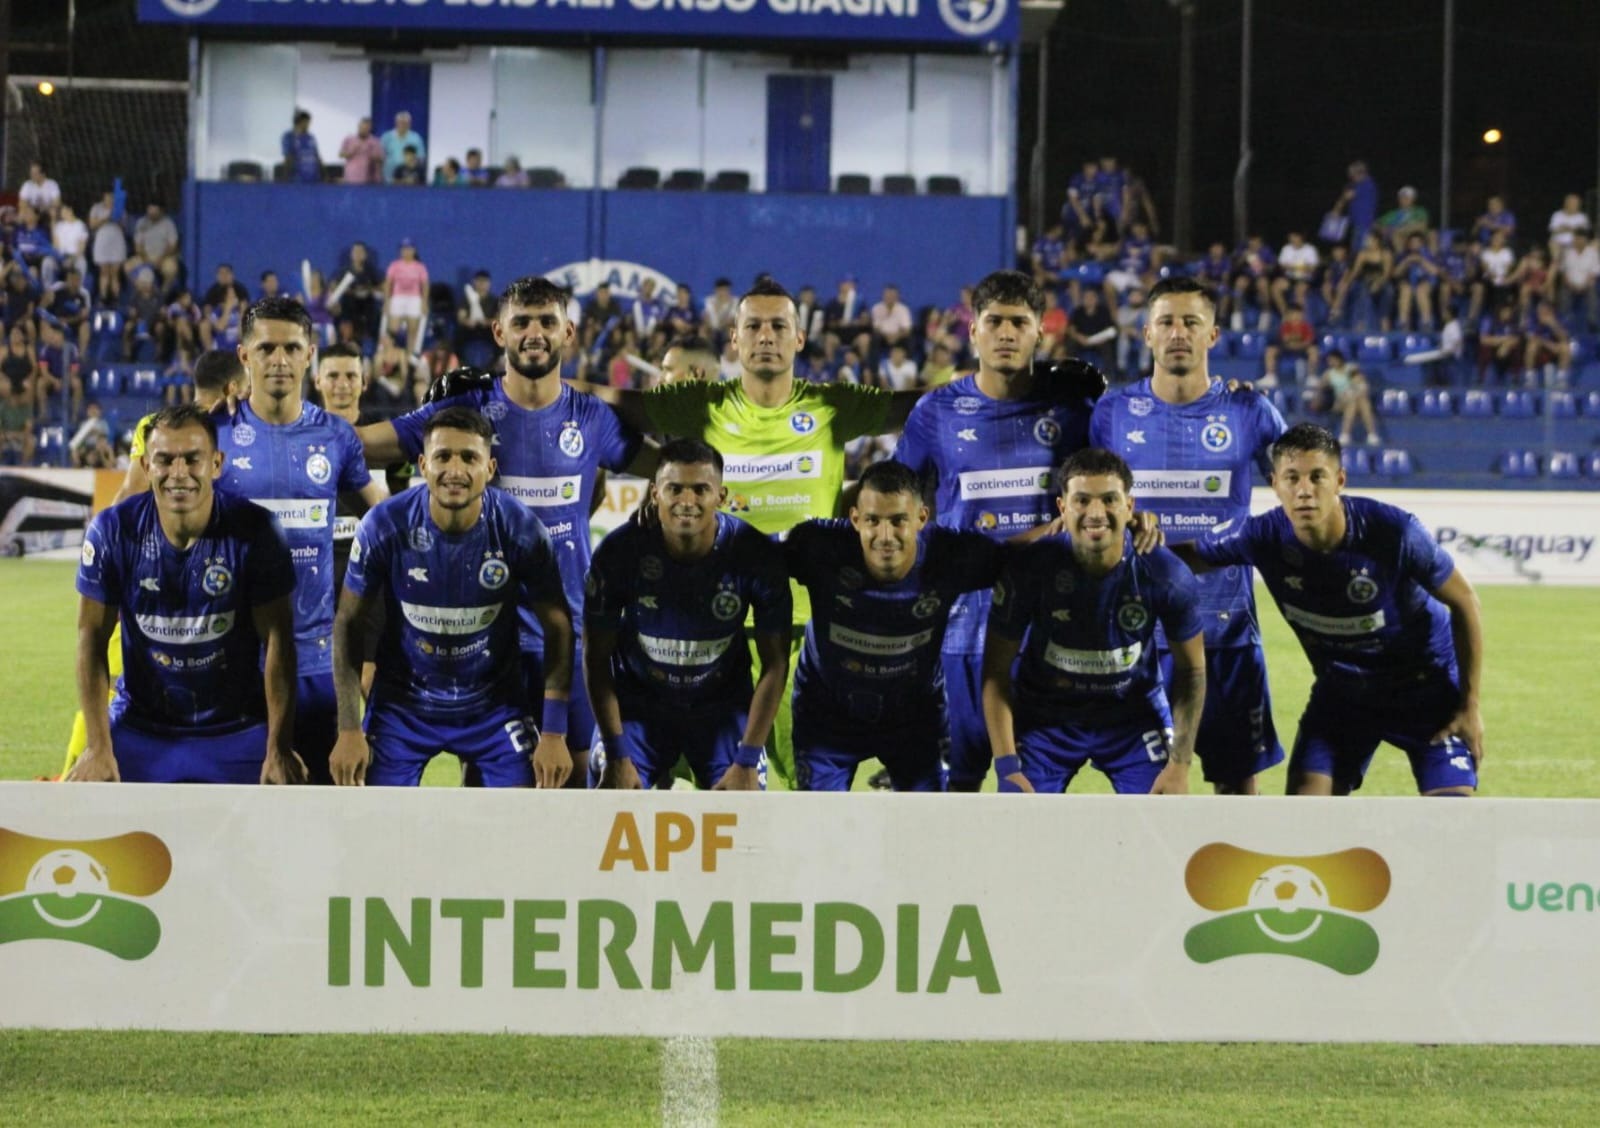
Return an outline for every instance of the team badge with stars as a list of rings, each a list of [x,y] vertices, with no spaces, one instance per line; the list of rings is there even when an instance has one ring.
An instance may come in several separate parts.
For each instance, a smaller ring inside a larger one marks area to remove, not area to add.
[[[816,428],[815,416],[807,412],[796,412],[790,416],[790,427],[798,434],[809,434]]]
[[[982,400],[976,397],[968,396],[964,396],[954,399],[953,410],[959,415],[968,416],[977,414],[982,409]]]
[[[1036,442],[1047,447],[1052,447],[1061,439],[1061,426],[1052,418],[1045,416],[1036,421],[1033,430],[1033,436]]]
[[[1226,415],[1207,415],[1207,423],[1201,434],[1201,442],[1206,450],[1213,453],[1221,453],[1229,449],[1233,442],[1233,434],[1226,422]]]
[[[305,463],[305,469],[308,477],[315,483],[319,485],[326,484],[332,476],[332,466],[322,447],[312,447],[310,454]]]
[[[414,551],[423,552],[430,551],[433,545],[433,537],[427,528],[419,526],[410,530],[409,535],[409,544]]]
[[[711,603],[712,614],[721,621],[730,621],[741,615],[744,609],[743,601],[737,592],[724,585],[714,596]]]
[[[1149,613],[1142,603],[1135,601],[1130,601],[1123,604],[1117,612],[1117,622],[1122,629],[1129,632],[1136,632],[1141,630],[1149,623]]]
[[[485,560],[479,568],[478,578],[481,585],[488,590],[497,590],[507,584],[510,574],[509,569],[502,558],[503,553],[497,552]]]
[[[233,428],[233,441],[236,446],[250,446],[255,442],[256,434],[253,427],[248,424],[240,423]]]
[[[505,403],[498,400],[492,400],[482,408],[482,413],[492,421],[498,422],[504,419],[507,413],[507,407]]]
[[[570,421],[565,423],[559,435],[558,442],[559,449],[569,457],[576,458],[581,456],[585,447],[584,435],[575,422]]]
[[[661,579],[663,572],[663,564],[659,557],[647,555],[640,560],[639,568],[640,574],[645,580],[654,581]]]
[[[912,615],[918,619],[927,619],[936,613],[941,605],[940,597],[935,593],[930,592],[923,595],[914,603],[911,609]]]
[[[1376,598],[1379,589],[1377,583],[1364,571],[1354,574],[1347,585],[1346,593],[1351,602],[1365,604]]]
[[[1146,417],[1154,410],[1154,402],[1150,397],[1138,396],[1130,398],[1128,402],[1128,410],[1134,417]]]
[[[1076,588],[1076,576],[1070,571],[1063,570],[1057,572],[1054,579],[1054,586],[1057,593],[1062,594],[1071,594]]]
[[[233,587],[233,577],[231,572],[221,560],[210,561],[203,574],[201,586],[209,596],[219,597],[227,593]]]

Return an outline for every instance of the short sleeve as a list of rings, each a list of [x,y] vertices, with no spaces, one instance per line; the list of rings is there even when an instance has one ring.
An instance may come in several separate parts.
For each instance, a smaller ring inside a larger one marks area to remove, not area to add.
[[[570,614],[552,542],[546,529],[536,516],[519,506],[515,508],[507,506],[508,512],[517,513],[521,520],[517,521],[520,551],[517,563],[517,576],[522,586],[527,602],[558,604],[567,608]]]
[[[833,438],[840,445],[860,436],[880,434],[885,430],[891,393],[878,388],[848,383],[815,385],[834,413]]]
[[[339,491],[344,492],[357,492],[365,488],[372,480],[366,464],[364,451],[360,440],[353,427],[346,421],[330,414],[329,418],[334,427],[335,440],[339,445],[341,453],[341,463],[339,477]]]
[[[450,400],[422,405],[391,420],[405,459],[414,461],[423,451],[423,429],[429,418],[445,406],[457,405],[470,406],[467,397],[454,397]]]
[[[1005,544],[978,532],[940,529],[934,531],[947,544],[945,549],[956,561],[954,578],[957,588],[962,591],[975,591],[993,587],[1001,576],[1008,553]]]
[[[390,546],[385,534],[388,524],[377,509],[373,509],[361,518],[352,542],[344,578],[344,587],[359,597],[382,588],[389,571]]]
[[[619,630],[623,623],[623,614],[630,596],[626,579],[625,562],[632,550],[624,541],[627,529],[619,530],[624,536],[614,533],[606,538],[595,551],[585,580],[584,625],[591,628],[606,630]]]
[[[80,558],[76,582],[77,591],[83,596],[109,606],[120,605],[120,570],[112,555],[115,542],[115,520],[112,510],[103,510],[89,523],[80,552]]]
[[[987,626],[988,631],[1012,641],[1020,641],[1026,631],[1029,614],[1023,594],[1032,553],[1024,552],[1007,559],[993,591]]]
[[[1251,534],[1257,518],[1244,519],[1232,519],[1209,527],[1204,534],[1190,542],[1195,553],[1205,563],[1218,567],[1239,565],[1248,566],[1253,563],[1254,538]]]
[[[763,633],[789,633],[793,617],[793,601],[782,555],[776,544],[752,528],[747,535],[750,584],[750,598],[756,631]]]
[[[1097,402],[1092,412],[1089,429],[1089,441],[1091,446],[1111,449],[1111,421],[1113,409],[1113,398],[1107,395]]]
[[[931,397],[925,396],[911,411],[893,452],[893,459],[905,465],[921,479],[935,472],[937,468],[934,453],[936,446],[933,433],[935,429],[933,401]]]
[[[249,574],[245,588],[250,607],[258,607],[289,595],[295,590],[296,580],[291,554],[283,532],[275,518],[266,510],[258,510],[249,545]]]
[[[593,432],[598,451],[598,463],[607,470],[622,471],[633,462],[643,442],[643,437],[624,424],[614,410],[608,405],[593,397],[588,397],[592,400],[593,422]]]
[[[1162,593],[1161,606],[1157,609],[1157,616],[1169,639],[1182,642],[1193,638],[1204,631],[1199,612],[1199,584],[1193,574],[1171,552],[1166,552],[1167,575],[1161,589]]]
[[[1415,515],[1407,514],[1401,542],[1401,560],[1403,573],[1431,591],[1435,591],[1445,583],[1456,569],[1455,561],[1449,552],[1440,546]]]
[[[821,530],[820,522],[808,520],[779,535],[778,544],[788,576],[801,585],[809,586],[815,579],[812,563]]]
[[[658,431],[667,435],[685,437],[702,437],[705,433],[714,396],[720,396],[721,390],[718,385],[702,381],[684,381],[664,385],[645,393],[644,405],[652,426]]]

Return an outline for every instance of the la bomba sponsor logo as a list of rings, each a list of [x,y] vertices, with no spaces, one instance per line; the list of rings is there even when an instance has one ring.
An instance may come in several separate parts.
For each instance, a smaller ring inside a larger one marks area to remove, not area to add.
[[[1379,957],[1380,945],[1377,930],[1361,916],[1382,904],[1390,891],[1391,873],[1384,857],[1367,848],[1353,848],[1327,854],[1301,856],[1266,854],[1221,842],[1205,845],[1190,858],[1185,871],[1185,885],[1193,901],[1217,915],[1190,928],[1184,939],[1185,952],[1194,962],[1206,964],[1233,957],[1256,955],[1281,955],[1305,959],[1345,975],[1358,975],[1370,969]]]
[[[153,834],[135,832],[94,840],[57,839],[32,836],[0,827],[0,944],[26,940],[64,941],[96,948],[125,960],[140,960],[151,954],[159,944],[161,929],[157,914],[142,901],[165,886],[173,866],[167,846]]]

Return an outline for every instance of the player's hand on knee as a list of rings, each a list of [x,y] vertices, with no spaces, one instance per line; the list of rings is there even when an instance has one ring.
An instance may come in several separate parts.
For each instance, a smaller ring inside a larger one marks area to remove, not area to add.
[[[114,756],[109,750],[97,750],[91,747],[85,750],[74,763],[64,779],[69,782],[120,782],[120,772]]]
[[[994,764],[997,782],[1009,785],[1024,793],[1034,793],[1035,789],[1022,770],[1019,757],[1015,754],[996,756]]]
[[[1475,768],[1484,758],[1484,730],[1480,710],[1475,706],[1467,706],[1459,709],[1445,726],[1433,736],[1432,743],[1442,743],[1450,739],[1455,739],[1466,745],[1472,755]]]
[[[541,736],[532,758],[535,781],[535,786],[541,788],[562,788],[573,770],[573,760],[567,747],[565,734],[547,733]]]
[[[286,753],[269,752],[264,762],[260,779],[261,785],[301,785],[309,782],[309,772],[303,760],[298,753],[291,750]]]
[[[351,731],[340,731],[330,755],[329,767],[333,782],[340,786],[364,786],[367,769],[370,762],[370,748],[363,732],[358,729]]]
[[[1166,539],[1158,516],[1150,511],[1135,511],[1130,524],[1134,538],[1134,548],[1137,554],[1146,554],[1165,544]]]
[[[758,767],[742,767],[735,764],[730,766],[718,781],[713,785],[712,790],[720,791],[737,790],[761,790]]]
[[[608,789],[635,790],[643,790],[642,781],[632,760],[626,757],[608,757],[601,778],[600,787]]]
[[[1181,764],[1170,759],[1152,784],[1150,795],[1184,795],[1190,793],[1189,782],[1189,765],[1185,763]]]

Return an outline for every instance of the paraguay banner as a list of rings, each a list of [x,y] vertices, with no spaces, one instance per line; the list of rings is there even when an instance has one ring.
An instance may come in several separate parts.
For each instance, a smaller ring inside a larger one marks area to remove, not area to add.
[[[138,0],[141,21],[185,24],[199,28],[238,26],[314,29],[411,30],[471,32],[568,33],[608,36],[683,37],[693,39],[843,39],[852,41],[979,45],[1017,42],[1020,27],[1019,0]]]
[[[284,789],[0,783],[0,1026],[313,1031],[514,1031],[527,1033],[865,1038],[1600,1042],[1600,962],[1593,959],[1600,849],[1600,802],[1097,797],[653,794]]]

